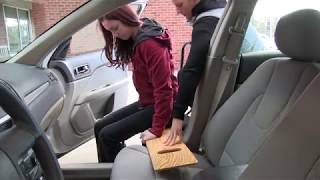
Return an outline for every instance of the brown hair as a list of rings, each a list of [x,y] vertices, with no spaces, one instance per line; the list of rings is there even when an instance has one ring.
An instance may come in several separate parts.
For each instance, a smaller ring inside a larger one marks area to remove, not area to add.
[[[99,26],[103,34],[106,43],[104,49],[107,60],[108,59],[112,66],[120,67],[120,66],[124,69],[125,65],[128,64],[131,60],[132,53],[133,47],[133,39],[131,38],[127,40],[122,40],[118,38],[114,38],[111,32],[105,29],[102,24],[102,21],[106,19],[109,20],[118,20],[127,26],[136,27],[140,25],[140,22],[137,14],[133,12],[133,11],[128,5],[124,5],[109,13],[99,18]],[[115,55],[115,59],[113,59],[112,53],[114,48],[116,51]]]

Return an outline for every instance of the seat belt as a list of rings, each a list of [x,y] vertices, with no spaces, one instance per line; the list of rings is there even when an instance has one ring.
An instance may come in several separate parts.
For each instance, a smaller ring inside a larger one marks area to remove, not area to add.
[[[242,43],[245,33],[244,27],[246,23],[246,17],[244,14],[240,14],[237,18],[236,22],[233,26],[229,28],[229,32],[230,36],[226,47],[225,54],[222,58],[219,59],[214,57],[208,57],[213,59],[213,63],[218,65],[222,62],[222,66],[219,77],[212,105],[211,107],[209,119],[211,119],[214,114],[218,108],[224,101],[221,100],[230,97],[233,92],[234,87],[238,68],[239,66],[239,62],[240,56],[239,56]],[[231,85],[229,90],[227,88],[228,84]],[[232,77],[232,73],[235,75]]]
[[[233,83],[232,87],[234,87],[235,78],[237,73],[235,72],[238,68],[239,62],[239,58],[240,50],[244,36],[245,32],[244,27],[248,17],[244,14],[239,14],[234,25],[229,28],[229,37],[223,57],[216,57],[211,54],[212,44],[210,46],[209,53],[210,53],[207,57],[207,61],[212,61],[212,67],[222,67],[213,74],[213,79],[217,79],[216,87],[214,93],[212,102],[210,105],[207,119],[210,120],[213,115],[218,108],[222,101],[220,100],[224,97],[230,96],[233,92],[232,90],[228,91],[228,85]],[[197,122],[197,120],[191,118],[191,127],[187,127],[186,130],[187,134],[184,134],[184,137],[186,137],[187,141],[186,143],[192,151],[197,151],[201,153],[202,149],[201,141],[202,133],[205,128],[207,122]],[[235,77],[231,78],[233,71],[234,71]],[[228,81],[231,79],[233,81]]]
[[[212,60],[213,66],[221,66],[221,70],[219,74],[216,74],[219,76],[214,96],[213,97],[212,105],[209,112],[208,120],[211,120],[219,106],[223,104],[225,100],[231,96],[233,92],[238,68],[239,67],[240,51],[242,45],[242,41],[245,35],[245,31],[244,27],[246,23],[247,19],[245,14],[239,14],[234,25],[229,28],[229,39],[226,46],[225,52],[223,57],[214,57],[210,54],[208,58]],[[199,152],[204,153],[203,143],[199,139],[200,143]],[[229,87],[227,87],[228,85],[229,83]]]

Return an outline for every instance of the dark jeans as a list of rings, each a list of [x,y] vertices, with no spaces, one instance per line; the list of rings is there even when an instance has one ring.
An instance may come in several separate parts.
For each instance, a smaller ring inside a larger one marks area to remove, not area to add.
[[[122,143],[127,139],[140,132],[142,132],[152,126],[152,118],[154,111],[153,106],[144,107],[140,107],[137,102],[136,102],[117,111],[111,113],[106,116],[102,119],[96,122],[94,129],[95,133],[96,141],[97,145],[98,157],[99,162],[113,162],[116,156],[119,152],[119,151],[126,145]]]

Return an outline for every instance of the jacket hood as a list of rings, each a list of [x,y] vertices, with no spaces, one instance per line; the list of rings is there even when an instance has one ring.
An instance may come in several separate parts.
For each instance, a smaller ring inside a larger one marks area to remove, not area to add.
[[[212,9],[224,8],[226,5],[227,4],[226,0],[200,0],[200,1],[192,10],[192,16],[194,16],[194,17],[202,13]]]
[[[135,48],[141,42],[150,38],[156,38],[157,40],[165,45],[170,45],[170,50],[171,48],[170,38],[167,32],[159,23],[152,19],[144,18],[143,17],[142,22],[143,22],[141,27],[138,31],[137,35],[136,36],[133,40],[134,40],[133,48]]]

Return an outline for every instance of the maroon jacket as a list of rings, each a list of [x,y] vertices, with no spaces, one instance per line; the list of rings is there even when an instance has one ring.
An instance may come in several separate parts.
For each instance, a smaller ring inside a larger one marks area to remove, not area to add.
[[[139,103],[143,106],[147,106],[154,105],[154,111],[152,123],[152,127],[148,130],[157,136],[161,136],[162,133],[169,120],[171,120],[173,105],[176,95],[178,87],[177,80],[173,73],[174,71],[174,67],[172,59],[170,38],[166,32],[156,36],[145,38],[134,46],[132,59],[133,69],[133,83],[139,95]]]

